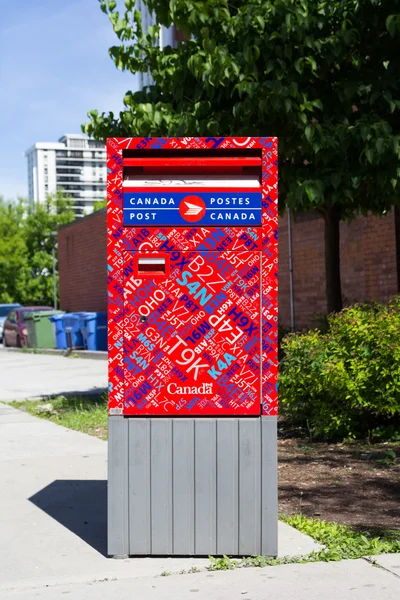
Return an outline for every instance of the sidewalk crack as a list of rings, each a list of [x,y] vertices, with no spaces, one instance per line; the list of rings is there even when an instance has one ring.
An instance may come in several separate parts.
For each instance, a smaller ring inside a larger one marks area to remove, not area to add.
[[[389,573],[399,579],[400,579],[400,575],[394,572],[388,568],[383,566],[377,562],[378,561],[372,558],[373,557],[363,556],[362,559],[369,563],[371,566],[379,568]]]

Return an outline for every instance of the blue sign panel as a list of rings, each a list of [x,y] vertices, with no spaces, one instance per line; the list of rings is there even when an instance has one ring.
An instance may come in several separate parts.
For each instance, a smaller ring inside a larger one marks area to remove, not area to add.
[[[222,226],[226,225],[237,226],[261,226],[261,192],[246,191],[230,192],[219,190],[212,192],[204,192],[195,190],[182,192],[170,191],[166,188],[152,191],[125,192],[123,202],[124,212],[123,225],[128,226],[146,225],[171,226],[186,226],[191,223],[201,226]]]

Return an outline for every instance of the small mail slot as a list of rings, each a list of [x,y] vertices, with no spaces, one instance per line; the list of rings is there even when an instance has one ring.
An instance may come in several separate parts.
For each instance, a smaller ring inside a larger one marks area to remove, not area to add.
[[[138,256],[137,271],[138,277],[154,277],[165,276],[167,272],[167,258],[163,256]]]

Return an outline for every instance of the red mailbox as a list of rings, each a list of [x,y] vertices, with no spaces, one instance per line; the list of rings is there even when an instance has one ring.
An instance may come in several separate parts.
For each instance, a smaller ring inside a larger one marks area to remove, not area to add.
[[[110,391],[110,414],[175,416],[276,414],[276,351],[277,326],[276,145],[273,138],[230,138],[212,139],[162,139],[109,140],[108,225]]]
[[[108,254],[109,445],[109,554],[241,554],[276,553],[276,533],[276,517],[276,465],[277,362],[277,142],[275,138],[132,138],[107,140],[108,178],[107,190]],[[198,506],[216,506],[201,516]],[[157,501],[159,497],[171,498],[161,509]],[[229,513],[232,496],[238,500]],[[232,480],[223,480],[232,470]],[[269,449],[268,461],[261,456]]]

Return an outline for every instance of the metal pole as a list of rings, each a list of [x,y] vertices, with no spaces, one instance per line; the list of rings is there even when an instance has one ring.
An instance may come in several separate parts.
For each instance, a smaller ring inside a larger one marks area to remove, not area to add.
[[[163,35],[162,26],[160,23],[159,28],[159,49],[162,50],[163,48]]]
[[[57,310],[57,289],[56,270],[55,249],[55,244],[54,235],[52,235],[52,258],[53,280],[53,291],[54,309]]]
[[[293,268],[292,245],[292,238],[291,217],[291,213],[290,208],[287,209],[288,217],[288,240],[289,262],[289,285],[290,307],[291,330],[294,331],[295,327],[294,306],[293,276]]]

